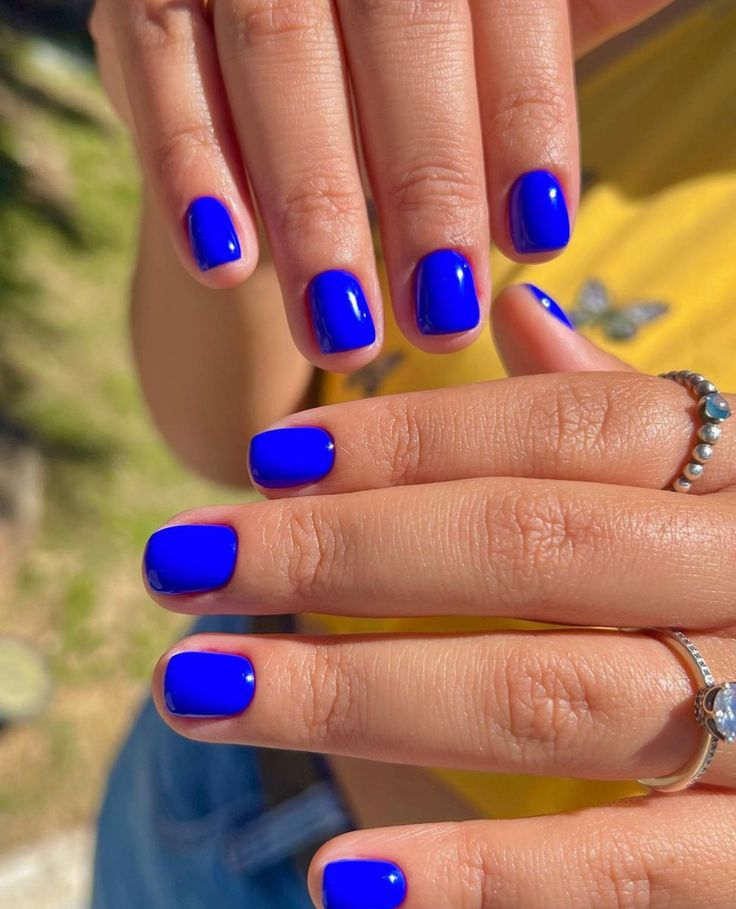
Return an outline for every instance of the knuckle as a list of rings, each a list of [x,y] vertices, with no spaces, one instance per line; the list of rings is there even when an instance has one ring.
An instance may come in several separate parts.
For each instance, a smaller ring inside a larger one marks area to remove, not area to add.
[[[278,44],[288,41],[294,43],[313,43],[323,34],[326,21],[325,5],[314,0],[247,0],[247,2],[230,2],[230,17],[234,25],[235,38],[241,49],[246,50]]]
[[[398,21],[404,24],[416,26],[430,25],[435,26],[444,26],[458,19],[464,13],[462,0],[352,0],[350,7],[369,21]]]
[[[195,172],[201,160],[202,154],[212,148],[213,140],[210,124],[204,123],[190,123],[182,126],[174,132],[160,137],[153,153],[153,157],[158,175],[164,184],[175,183],[186,185],[189,179]]]
[[[557,73],[540,72],[529,78],[528,84],[521,84],[497,95],[484,119],[494,134],[502,135],[533,131],[547,136],[558,134],[567,124],[569,117],[569,104]]]
[[[515,591],[521,585],[530,598],[544,597],[544,593],[561,573],[574,567],[583,560],[597,557],[602,544],[606,546],[607,528],[603,518],[554,487],[526,485],[509,493],[499,500],[493,496],[486,499],[485,530],[490,548],[489,555],[497,565],[500,560],[509,570],[508,581]]]
[[[326,511],[316,504],[305,502],[285,503],[280,516],[279,538],[286,542],[281,548],[284,553],[283,573],[290,596],[302,601],[318,600],[328,592],[334,580],[334,573],[336,566],[343,563],[345,552],[344,541],[335,517],[328,517]]]
[[[431,439],[425,439],[425,432],[422,421],[415,407],[405,398],[387,400],[379,418],[378,432],[366,425],[365,433],[366,443],[373,444],[378,437],[383,450],[383,458],[387,479],[391,485],[411,485],[417,481],[421,467],[426,465],[426,452],[431,446]]]
[[[127,21],[130,27],[129,31],[137,50],[154,54],[162,50],[188,45],[192,40],[194,19],[203,17],[201,3],[196,0],[133,0],[123,6],[127,11]]]
[[[297,181],[293,189],[286,192],[279,208],[280,230],[285,234],[304,238],[304,231],[325,230],[345,238],[355,234],[355,226],[365,221],[365,200],[362,192],[350,176],[337,173],[317,173],[308,174],[302,181]]]
[[[563,761],[566,765],[579,754],[582,745],[595,734],[600,709],[595,696],[595,684],[591,668],[557,652],[553,656],[534,645],[509,650],[506,658],[497,664],[488,693],[489,702],[485,716],[495,716],[509,739],[516,758],[520,758],[526,767],[549,766],[550,759]]]
[[[624,834],[614,837],[600,837],[586,857],[592,898],[613,909],[651,909],[656,905],[661,905],[656,894],[662,894],[659,880],[660,874],[656,867],[662,862],[654,857],[654,850],[663,847],[661,842],[647,848],[638,837]]]
[[[483,178],[476,159],[461,149],[456,149],[457,155],[447,154],[443,156],[434,155],[427,160],[426,154],[417,154],[410,158],[411,165],[388,180],[388,191],[395,207],[409,214],[431,211],[439,212],[444,219],[459,223],[480,220],[484,213]],[[428,144],[435,144],[430,138]]]
[[[345,651],[328,644],[315,646],[307,671],[307,694],[304,704],[304,721],[309,747],[316,750],[339,747],[340,743],[353,740],[359,721],[353,687],[354,668]]]

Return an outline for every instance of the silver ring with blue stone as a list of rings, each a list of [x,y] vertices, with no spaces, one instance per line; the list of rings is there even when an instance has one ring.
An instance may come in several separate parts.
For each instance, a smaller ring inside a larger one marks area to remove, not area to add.
[[[693,483],[701,477],[707,463],[713,457],[713,449],[721,435],[721,424],[731,417],[731,409],[727,401],[714,385],[701,374],[691,371],[683,370],[660,374],[661,378],[669,379],[686,388],[695,396],[698,402],[698,415],[700,422],[697,432],[698,441],[692,450],[689,461],[681,473],[672,484],[672,489],[677,492],[684,493],[690,492]]]
[[[708,770],[715,756],[718,746],[722,741],[731,744],[736,742],[736,681],[717,684],[704,658],[694,643],[679,629],[643,629],[648,633],[658,638],[686,660],[691,669],[698,688],[695,698],[695,717],[704,733],[697,753],[687,765],[675,774],[665,777],[639,780],[644,786],[664,792],[682,791],[697,782]]]

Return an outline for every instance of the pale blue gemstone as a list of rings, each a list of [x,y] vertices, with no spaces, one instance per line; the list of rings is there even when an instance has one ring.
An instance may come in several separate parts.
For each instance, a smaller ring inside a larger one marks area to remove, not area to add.
[[[704,416],[708,419],[718,421],[723,421],[727,419],[731,416],[731,410],[729,405],[725,398],[719,394],[706,395],[702,402]]]
[[[715,723],[718,729],[727,741],[731,743],[736,742],[736,687],[732,684],[726,684],[721,689],[716,696],[714,703],[714,717]]]

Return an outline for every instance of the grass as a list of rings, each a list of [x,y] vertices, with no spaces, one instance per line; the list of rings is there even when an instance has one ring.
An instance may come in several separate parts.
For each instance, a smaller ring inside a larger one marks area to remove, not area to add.
[[[150,531],[172,513],[192,505],[231,500],[236,496],[193,478],[177,465],[158,439],[143,409],[133,373],[127,339],[126,290],[135,241],[137,190],[135,166],[126,137],[106,107],[91,69],[44,44],[0,31],[0,163],[0,319],[0,429],[21,436],[41,454],[44,470],[43,517],[32,544],[25,551],[13,579],[0,592],[0,630],[32,643],[48,659],[55,685],[48,708],[38,720],[0,734],[0,851],[66,826],[89,822],[96,810],[107,766],[145,688],[156,657],[185,628],[185,620],[158,609],[145,597],[139,577],[140,552]]]

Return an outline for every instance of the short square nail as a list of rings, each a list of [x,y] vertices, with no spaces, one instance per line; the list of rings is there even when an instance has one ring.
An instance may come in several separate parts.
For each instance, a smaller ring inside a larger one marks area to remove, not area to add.
[[[337,353],[362,348],[373,344],[376,338],[375,326],[362,286],[355,276],[346,271],[332,270],[321,273],[313,278],[309,285],[307,294],[317,341],[321,352],[327,354]]]
[[[553,174],[543,169],[526,173],[516,180],[509,193],[509,228],[512,241],[517,252],[522,254],[543,253],[564,248],[570,240],[570,226],[567,205],[561,185]]]
[[[543,308],[547,310],[551,315],[567,327],[575,331],[575,325],[555,300],[537,286],[530,283],[524,285],[533,295]]]
[[[264,488],[286,488],[304,485],[320,480],[333,469],[335,458],[335,447],[333,437],[323,429],[316,427],[292,427],[265,431],[252,438],[249,451],[249,465],[251,475],[255,483]]]
[[[161,594],[169,595],[197,593],[220,588],[229,582],[235,569],[238,547],[238,536],[232,528],[224,525],[203,525],[191,524],[170,526],[157,531],[149,538],[144,557],[145,576],[151,589]]]
[[[326,865],[323,874],[323,901],[324,909],[396,909],[405,901],[407,893],[406,879],[401,869],[393,862],[374,860],[341,860]]]
[[[171,714],[184,717],[225,717],[240,714],[248,708],[255,694],[255,675],[252,663],[241,655],[212,652],[185,651],[175,654],[170,658],[165,671],[163,687],[165,704]]]
[[[226,206],[216,198],[205,196],[195,200],[190,204],[187,215],[187,221],[192,252],[200,270],[204,272],[221,265],[241,259],[241,248],[232,218]]]
[[[454,250],[438,250],[424,257],[417,266],[415,277],[415,299],[417,324],[422,334],[437,335],[458,333],[474,329],[480,321],[480,310],[472,268],[467,258]]]

